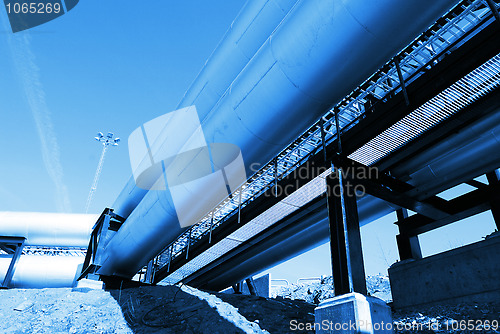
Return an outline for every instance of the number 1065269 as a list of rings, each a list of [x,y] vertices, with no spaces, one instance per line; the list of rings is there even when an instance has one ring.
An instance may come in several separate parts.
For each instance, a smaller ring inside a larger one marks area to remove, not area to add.
[[[17,14],[50,14],[54,13],[56,14],[60,13],[62,9],[61,4],[57,3],[43,2],[31,2],[19,3],[7,3],[6,7],[8,14],[12,13]]]

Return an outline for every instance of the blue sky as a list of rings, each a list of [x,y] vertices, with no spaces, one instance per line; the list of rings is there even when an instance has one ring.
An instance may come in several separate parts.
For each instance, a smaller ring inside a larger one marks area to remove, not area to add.
[[[147,121],[173,110],[243,5],[244,0],[180,1],[115,2],[109,1],[85,0],[67,14],[53,21],[28,31],[11,34],[5,10],[0,10],[0,109],[0,176],[0,211],[83,212],[100,154],[101,147],[93,138],[98,131],[113,132],[124,140],[121,145],[108,151],[99,185],[89,212],[96,213],[111,205],[131,174],[126,139],[135,128]],[[365,264],[368,274],[383,272],[387,266],[396,260],[394,214],[362,228],[365,251]],[[474,241],[493,231],[492,216],[488,213],[472,219],[476,227],[472,232],[469,223],[460,223],[422,237],[422,248],[426,255]],[[284,277],[294,282],[297,278],[329,274],[329,251],[326,245],[271,270],[274,278]]]
[[[112,149],[107,155],[102,175],[90,212],[100,213],[105,206],[110,206],[131,174],[126,141],[128,136],[136,127],[153,118],[173,110],[243,5],[244,0],[224,1],[151,1],[141,5],[131,2],[114,2],[86,0],[62,17],[28,31],[12,34],[9,30],[5,9],[1,9],[0,58],[0,105],[2,109],[0,116],[0,140],[3,160],[0,169],[4,178],[0,185],[0,210],[83,212],[101,150],[93,138],[98,131],[111,131],[125,140],[120,147]],[[47,136],[49,161],[44,163],[42,137]],[[37,131],[37,118],[46,127],[53,127],[40,135]],[[55,173],[60,180],[60,185],[50,176]],[[29,94],[35,95],[30,106]]]

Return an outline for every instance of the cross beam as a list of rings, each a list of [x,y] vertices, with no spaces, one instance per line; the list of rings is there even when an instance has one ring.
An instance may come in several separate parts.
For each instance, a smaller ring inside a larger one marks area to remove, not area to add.
[[[359,163],[339,154],[335,154],[332,159],[335,166],[341,167],[344,173],[343,177],[350,182],[352,182],[350,191],[354,191],[357,184],[362,187],[359,189],[366,193],[401,207],[411,210],[431,219],[444,219],[450,215],[447,201],[436,196],[432,196],[424,200],[419,200],[407,194],[416,188],[385,173],[380,172],[376,167],[370,167]]]
[[[415,236],[449,224],[454,222],[491,209],[491,202],[492,198],[495,198],[500,190],[500,183],[489,185],[485,185],[475,190],[448,201],[448,206],[450,213],[450,215],[442,219],[434,219],[417,214],[397,222],[401,231],[409,236]]]
[[[9,287],[12,279],[19,259],[22,253],[22,249],[23,249],[26,238],[24,237],[18,237],[4,236],[0,238],[0,245],[3,245],[2,249],[6,248],[7,249],[13,250],[13,252],[6,252],[12,255],[11,261],[6,273],[3,281],[0,286],[0,288],[5,288]]]

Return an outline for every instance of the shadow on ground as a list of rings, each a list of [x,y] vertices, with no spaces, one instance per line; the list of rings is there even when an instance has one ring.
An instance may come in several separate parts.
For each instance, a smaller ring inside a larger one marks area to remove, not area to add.
[[[123,314],[131,329],[137,334],[150,333],[244,333],[239,328],[220,316],[218,312],[209,306],[207,302],[201,300],[196,297],[184,292],[178,286],[158,286],[138,285],[134,283],[124,281],[106,285],[109,292],[121,307]],[[217,297],[237,308],[240,314],[250,321],[258,323],[260,327],[273,334],[278,333],[290,333],[290,322],[294,320],[301,323],[314,322],[314,305],[300,300],[291,300],[280,298],[273,299],[254,296],[221,294],[216,292]],[[310,331],[293,331],[297,333],[315,333]]]

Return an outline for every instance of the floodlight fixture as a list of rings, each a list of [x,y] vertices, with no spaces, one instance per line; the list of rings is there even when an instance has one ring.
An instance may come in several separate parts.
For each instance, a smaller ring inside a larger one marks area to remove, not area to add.
[[[113,138],[114,134],[112,132],[108,132],[106,138],[102,132],[98,132],[98,133],[95,139],[103,144],[103,148],[94,179],[93,183],[88,196],[86,206],[85,212],[88,213],[89,208],[92,201],[93,195],[97,188],[97,186],[102,169],[105,155],[107,151],[108,146],[117,146],[120,141],[120,138]]]

